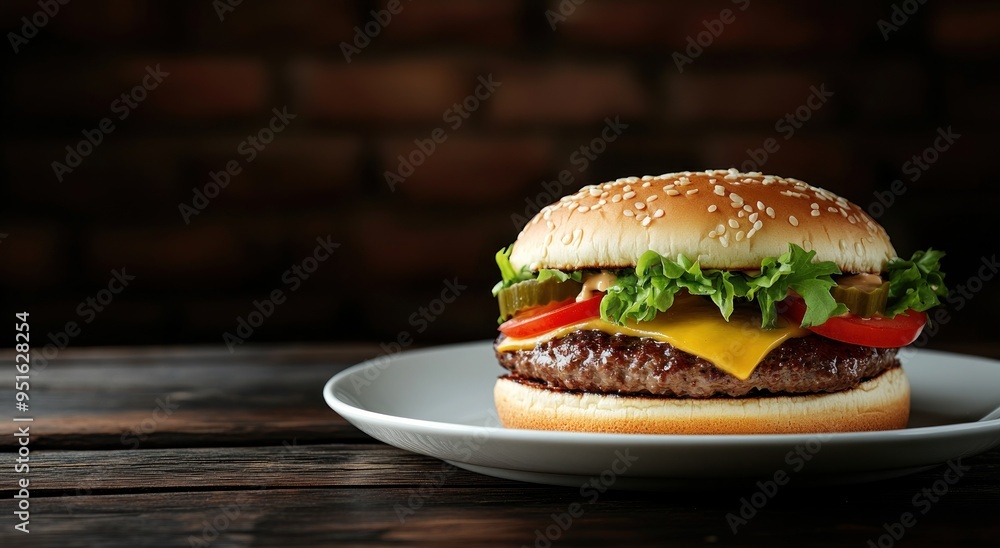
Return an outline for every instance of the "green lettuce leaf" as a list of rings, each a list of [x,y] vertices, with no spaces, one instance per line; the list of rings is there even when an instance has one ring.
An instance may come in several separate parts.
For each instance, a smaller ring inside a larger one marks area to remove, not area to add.
[[[889,262],[887,268],[890,285],[885,316],[892,318],[910,308],[922,312],[940,304],[940,299],[946,296],[948,291],[944,283],[944,275],[940,270],[940,260],[945,256],[944,252],[932,249],[925,251],[917,251],[909,261],[897,258]]]
[[[531,272],[527,267],[523,267],[519,270],[515,270],[509,259],[513,245],[499,250],[496,254],[495,259],[500,270],[502,279],[492,289],[492,293],[495,298],[502,289],[523,281],[535,279],[540,282],[554,278],[560,281],[574,280],[578,282],[582,281],[582,272],[574,271],[568,273],[553,269],[541,269],[536,273]]]
[[[808,252],[794,244],[790,244],[789,251],[777,258],[767,258],[762,262],[760,275],[748,277],[747,283],[751,287],[746,296],[750,300],[756,299],[762,314],[762,327],[773,327],[777,318],[777,309],[776,304],[786,298],[791,290],[799,294],[805,302],[806,311],[801,324],[802,328],[823,324],[831,317],[845,313],[849,310],[844,304],[838,303],[832,296],[830,290],[836,284],[830,276],[842,274],[840,270],[833,261],[814,262],[815,251]]]
[[[787,297],[789,290],[793,290],[803,297],[808,311],[802,323],[804,327],[821,324],[830,317],[847,312],[846,306],[835,302],[829,291],[835,284],[830,275],[841,273],[833,262],[812,262],[816,252],[807,252],[792,243],[787,253],[777,258],[769,258],[762,261],[760,273],[755,275],[742,272],[713,269],[703,271],[699,264],[680,254],[675,261],[649,250],[641,256],[633,273],[624,271],[607,293],[601,304],[602,319],[622,325],[626,320],[647,321],[670,308],[678,291],[685,288],[690,294],[710,297],[727,321],[732,313],[737,299],[756,300],[762,312],[762,328],[773,328],[777,319],[776,303]]]

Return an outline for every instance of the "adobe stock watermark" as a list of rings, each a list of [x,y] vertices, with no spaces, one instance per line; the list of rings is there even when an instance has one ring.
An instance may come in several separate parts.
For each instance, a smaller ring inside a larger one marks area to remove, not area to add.
[[[197,216],[207,208],[213,199],[219,196],[224,189],[228,187],[233,177],[238,175],[263,152],[268,145],[272,143],[277,135],[286,130],[290,123],[298,116],[289,112],[287,106],[272,108],[272,116],[264,127],[247,137],[236,146],[236,153],[240,158],[229,160],[225,165],[224,169],[217,171],[210,171],[208,175],[210,181],[206,183],[200,188],[192,187],[192,198],[190,203],[182,202],[178,204],[178,210],[185,224],[190,224],[193,217]]]
[[[133,449],[137,449],[152,434],[156,432],[160,424],[171,417],[176,410],[180,408],[180,405],[172,402],[169,394],[162,398],[157,397],[154,401],[155,406],[149,416],[133,426],[120,437],[121,444]]]
[[[614,450],[615,458],[608,468],[581,485],[579,489],[579,495],[589,505],[595,504],[605,492],[617,482],[620,475],[625,474],[640,458],[630,454],[630,449]],[[560,539],[572,526],[575,520],[579,520],[585,515],[587,508],[579,502],[571,502],[564,512],[550,514],[551,523],[543,528],[534,529],[535,538],[533,548],[550,548],[554,542]],[[530,548],[526,543],[520,548]]]
[[[242,4],[244,0],[213,0],[212,6],[220,22],[224,22],[226,16],[234,12],[236,8]]]
[[[928,514],[935,504],[950,492],[951,488],[960,481],[972,467],[961,464],[961,458],[950,460],[946,463],[948,468],[941,477],[928,486],[923,488],[912,496],[911,502],[912,510],[903,511],[896,520],[891,523],[883,522],[884,533],[873,539],[869,538],[865,546],[871,548],[893,548],[898,541],[902,540],[908,531],[917,525],[920,516]]]
[[[341,51],[348,65],[353,61],[352,57],[358,55],[371,44],[392,21],[394,16],[398,15],[405,9],[401,0],[389,0],[383,9],[369,11],[372,18],[362,26],[354,26],[355,33],[351,43],[343,41],[339,44]]]
[[[312,254],[304,258],[301,262],[294,264],[281,275],[282,286],[271,291],[268,296],[262,300],[253,300],[252,305],[253,309],[244,316],[237,316],[236,321],[235,334],[228,331],[223,333],[222,337],[231,355],[235,352],[236,347],[245,343],[264,322],[273,315],[278,307],[287,301],[287,294],[296,292],[318,269],[321,264],[329,259],[332,254],[342,244],[332,241],[332,234],[314,239],[317,243],[313,250]]]
[[[921,333],[913,343],[900,349],[897,357],[904,361],[910,358],[918,349],[926,347],[929,343],[952,319],[951,311],[958,312],[965,308],[1000,272],[1000,262],[995,253],[988,256],[984,255],[979,258],[979,265],[976,274],[957,284],[948,283],[952,288],[943,299],[942,305],[927,312],[928,321]]]
[[[810,93],[804,102],[794,110],[777,119],[774,125],[774,130],[782,136],[784,141],[790,140],[800,128],[834,96],[834,92],[826,89],[826,84],[822,83],[818,87],[814,85],[809,88]],[[741,164],[741,170],[745,172],[760,171],[769,158],[781,149],[781,144],[777,139],[770,137],[764,140],[760,147],[745,150],[749,158]]]
[[[831,434],[814,434],[806,441],[793,447],[785,455],[783,459],[788,468],[780,468],[775,471],[772,477],[755,482],[757,489],[749,495],[740,498],[738,508],[726,514],[725,518],[733,535],[737,534],[740,527],[747,525],[770,501],[776,497],[781,488],[791,483],[794,475],[802,471],[807,465],[821,450],[824,443],[832,438]]]
[[[450,136],[444,127],[438,127],[433,130],[427,139],[414,139],[414,147],[409,153],[398,155],[398,163],[395,171],[384,171],[384,178],[391,192],[395,192],[397,186],[415,173],[415,169],[424,164]],[[461,128],[467,119],[495,94],[502,82],[493,80],[493,73],[483,76],[477,76],[478,83],[473,92],[460,101],[455,103],[443,113],[442,119],[451,131],[456,131]]]
[[[593,161],[606,151],[609,145],[617,140],[630,125],[621,122],[619,115],[612,119],[608,117],[604,119],[605,124],[598,136],[573,150],[568,159],[570,164],[575,168],[576,174],[570,169],[562,169],[554,180],[541,182],[542,192],[525,198],[525,209],[521,212],[516,212],[511,215],[511,220],[516,230],[522,229],[527,222],[544,207],[554,202],[563,196],[568,188],[576,185],[577,175],[585,172]]]
[[[547,21],[552,31],[557,30],[558,24],[562,23],[575,13],[577,8],[586,2],[586,0],[561,0],[556,7],[558,10],[547,9],[544,14]]]
[[[902,165],[902,172],[908,176],[908,183],[915,183],[940,159],[941,155],[948,151],[962,135],[954,132],[950,124],[947,128],[941,127],[937,128],[937,134],[931,145],[925,148],[919,153],[914,155]],[[907,183],[900,179],[896,179],[891,182],[887,190],[878,190],[874,192],[875,201],[871,202],[866,209],[867,213],[874,219],[878,219],[908,190]]]
[[[75,311],[83,325],[90,324],[105,310],[111,305],[114,299],[118,296],[135,280],[135,276],[128,274],[125,268],[111,270],[111,276],[105,287],[92,296],[88,296],[77,305]],[[67,348],[72,340],[80,335],[82,331],[80,323],[76,320],[66,321],[64,328],[54,333],[50,331],[47,336],[48,341],[39,350],[37,345],[31,356],[32,368],[38,371],[44,370],[50,361],[58,357],[59,353]]]
[[[396,516],[401,524],[423,507],[447,482],[459,469],[445,461],[441,461],[441,468],[438,473],[426,472],[422,475],[431,482],[418,488],[411,488],[407,490],[406,505],[398,501],[393,507]],[[458,460],[467,462],[490,438],[488,431],[477,429],[474,433],[465,435],[456,442],[443,442],[444,448]],[[488,428],[502,426],[497,417],[491,415],[483,426]],[[438,440],[432,440],[420,433],[414,434],[424,442],[441,446],[442,442]]]
[[[215,514],[209,518],[202,519],[200,523],[202,527],[200,536],[189,535],[187,544],[191,547],[205,548],[210,546],[216,541],[237,522],[249,508],[255,494],[259,494],[269,489],[269,482],[264,482],[258,489],[240,491],[232,503],[220,506]],[[282,450],[275,461],[279,462],[298,447],[296,437],[290,443],[286,440],[282,440]]]
[[[891,5],[890,15],[887,19],[879,19],[876,24],[883,38],[886,43],[890,38],[891,33],[899,31],[902,28],[927,0],[905,0]]]
[[[414,341],[414,332],[420,334],[426,331],[434,321],[442,315],[449,305],[453,303],[468,289],[467,285],[461,284],[457,278],[443,280],[443,287],[438,297],[431,300],[425,306],[421,306],[407,318],[409,324],[414,330],[405,329],[400,331],[392,342],[380,342],[381,354],[373,359],[374,366],[365,370],[362,376],[356,375],[352,377],[352,387],[356,394],[360,394],[362,389],[368,386],[377,379],[389,364],[391,356],[400,353],[403,349],[412,345]]]
[[[85,129],[81,131],[83,138],[74,145],[65,146],[66,155],[63,161],[53,161],[50,166],[58,182],[63,182],[65,176],[72,173],[116,128],[113,117],[103,117],[93,129]],[[145,66],[146,73],[141,82],[119,96],[110,103],[109,108],[119,121],[124,121],[141,103],[147,99],[149,93],[157,88],[170,73],[162,70],[158,63],[155,67]]]
[[[24,15],[20,20],[21,24],[20,33],[12,31],[8,32],[7,37],[15,54],[19,53],[22,46],[27,45],[31,39],[37,36],[40,30],[49,24],[50,21],[60,13],[62,6],[69,4],[70,0],[38,0],[37,5],[40,9],[32,14],[30,17]]]
[[[726,26],[735,22],[737,14],[731,9],[726,8],[721,10],[717,18],[701,21],[704,29],[694,35],[689,35],[686,40],[686,46],[683,53],[676,51],[671,56],[679,73],[683,73],[685,65],[691,64],[705,52],[725,30]],[[737,5],[740,12],[746,11],[750,4],[750,0],[730,0],[733,4]]]

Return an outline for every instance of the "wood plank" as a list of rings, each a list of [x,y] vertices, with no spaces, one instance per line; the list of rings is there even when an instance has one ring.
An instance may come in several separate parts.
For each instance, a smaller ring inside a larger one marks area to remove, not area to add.
[[[222,355],[206,357],[179,352],[164,356],[148,350],[133,353],[113,352],[114,358],[70,360],[67,365],[52,366],[32,375],[30,413],[34,418],[32,443],[35,448],[95,449],[161,447],[262,445],[296,437],[305,444],[335,440],[356,441],[371,440],[327,407],[320,391],[329,378],[355,362],[331,362],[331,355],[343,359],[344,352],[309,351],[297,352],[264,352],[251,362]],[[14,402],[11,384],[0,390],[0,402]],[[0,437],[0,451],[14,449],[15,438]]]
[[[975,490],[968,484],[958,484],[923,513],[911,503],[914,495],[940,477],[940,473],[915,486],[911,481],[895,480],[878,484],[820,489],[783,489],[734,533],[726,516],[739,510],[745,490],[677,493],[607,492],[594,495],[570,488],[528,487],[516,484],[486,488],[326,488],[130,494],[42,498],[32,501],[31,543],[54,546],[244,546],[252,544],[281,546],[322,544],[339,545],[381,545],[415,541],[429,545],[458,544],[534,545],[544,535],[563,545],[661,545],[718,543],[802,545],[803,538],[811,545],[864,545],[884,533],[883,524],[898,521],[902,512],[917,513],[916,525],[904,531],[906,540],[938,545],[985,544],[996,540],[995,508],[981,503],[996,499],[961,495]],[[22,542],[28,538],[6,526],[0,533],[0,543]],[[570,520],[569,509],[578,515]]]
[[[152,449],[137,451],[36,451],[31,454],[31,475],[35,496],[61,495],[83,485],[97,493],[135,490],[182,491],[193,489],[280,488],[299,488],[329,486],[385,486],[408,487],[435,483],[452,486],[522,485],[458,469],[442,461],[382,444],[301,445],[293,439],[275,446],[218,448]],[[962,464],[971,468],[962,481],[967,485],[974,485],[981,494],[1000,494],[1000,448],[984,454],[962,460]],[[948,467],[942,466],[894,480],[896,484],[917,487],[938,477]],[[0,486],[0,498],[13,494],[7,486]],[[876,490],[887,482],[868,484]],[[752,488],[755,479],[742,481]]]

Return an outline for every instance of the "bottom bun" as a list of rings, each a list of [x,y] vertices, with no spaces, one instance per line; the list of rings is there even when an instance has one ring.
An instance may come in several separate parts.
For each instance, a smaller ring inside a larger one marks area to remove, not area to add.
[[[663,434],[760,434],[871,431],[905,428],[909,415],[910,387],[902,368],[896,367],[849,390],[831,393],[753,398],[664,398],[550,390],[540,385],[519,382],[509,377],[500,378],[494,388],[495,402],[501,423],[508,428],[589,432]]]

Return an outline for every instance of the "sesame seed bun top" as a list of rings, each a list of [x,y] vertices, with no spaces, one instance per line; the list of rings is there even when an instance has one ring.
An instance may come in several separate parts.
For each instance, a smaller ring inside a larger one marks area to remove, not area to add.
[[[624,178],[603,184],[587,186],[542,209],[523,229],[513,247],[510,259],[515,268],[573,270],[587,268],[621,268],[634,266],[640,255],[649,249],[674,259],[679,253],[699,261],[704,269],[756,270],[764,258],[779,256],[787,251],[789,242],[817,252],[816,261],[834,261],[844,273],[881,273],[896,253],[884,229],[858,206],[833,193],[798,180],[731,169]]]

